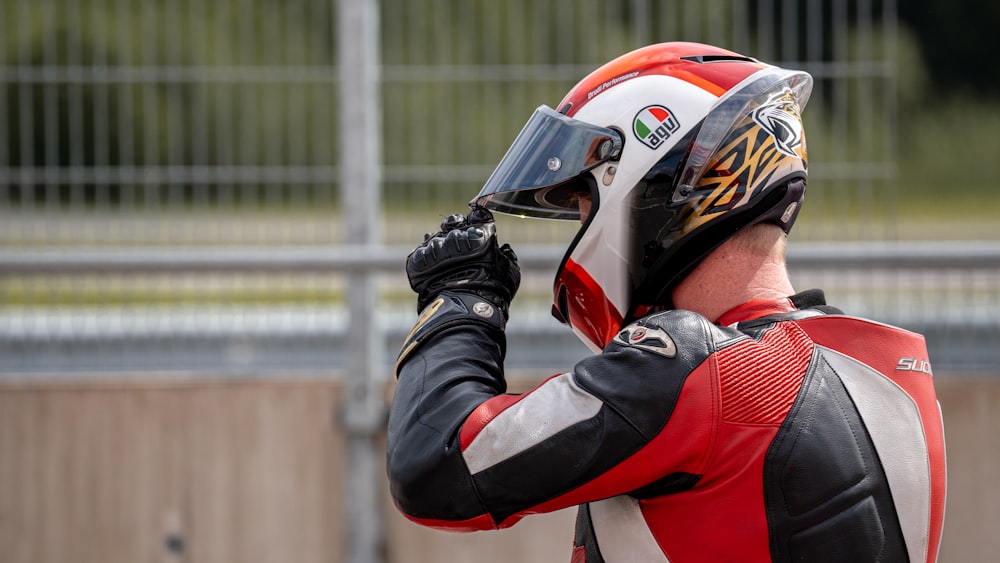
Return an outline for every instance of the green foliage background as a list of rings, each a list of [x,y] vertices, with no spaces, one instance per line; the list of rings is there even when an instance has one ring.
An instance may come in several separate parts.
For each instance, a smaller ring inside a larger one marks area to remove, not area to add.
[[[164,181],[7,185],[6,204],[57,200],[64,205],[107,204],[191,206],[227,209],[326,208],[337,203],[336,3],[301,0],[3,0],[0,4],[0,120],[0,166],[13,171],[36,168],[192,168],[200,174]],[[800,56],[805,49],[807,26],[763,42],[764,23],[753,12],[756,3],[574,1],[569,8],[560,2],[427,0],[420,2],[384,1],[381,12],[385,193],[388,209],[427,210],[461,205],[474,193],[533,109],[540,103],[555,104],[571,85],[602,62],[648,42],[679,39],[712,42],[774,62],[780,51]],[[836,238],[845,221],[889,221],[903,238],[998,238],[997,205],[992,201],[1000,176],[994,164],[1000,154],[1000,102],[993,87],[977,87],[977,75],[964,88],[961,74],[928,67],[928,27],[919,25],[931,10],[949,22],[969,17],[926,0],[907,7],[895,52],[898,96],[897,115],[883,115],[875,102],[862,118],[877,124],[859,140],[852,125],[824,122],[816,110],[806,110],[812,162],[889,160],[898,163],[890,181],[878,186],[841,186],[832,181],[816,181],[802,220],[815,226],[816,238]],[[862,62],[883,56],[877,35],[849,42],[845,62]],[[895,128],[899,146],[887,146],[881,127]],[[823,82],[817,104],[837,103]],[[938,25],[936,33],[962,34],[962,25]],[[238,183],[226,179],[226,170],[244,167]],[[849,86],[852,104],[867,94]],[[842,56],[823,43],[823,58]],[[755,24],[746,30],[733,23],[750,19]],[[936,37],[943,49],[952,38]]]

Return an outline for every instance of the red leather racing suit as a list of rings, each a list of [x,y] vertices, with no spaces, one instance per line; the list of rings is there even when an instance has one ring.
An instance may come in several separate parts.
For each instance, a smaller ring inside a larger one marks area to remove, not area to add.
[[[438,528],[464,531],[509,527],[526,515],[579,505],[572,562],[935,561],[938,552],[945,502],[945,460],[942,423],[923,337],[894,327],[844,315],[824,304],[821,291],[808,291],[786,299],[745,303],[713,324],[698,314],[677,310],[650,315],[624,328],[603,353],[583,360],[570,372],[551,377],[526,394],[507,394],[502,369],[504,342],[502,322],[482,323],[471,310],[472,295],[445,294],[437,312],[450,311],[444,327],[412,349],[398,368],[398,382],[389,421],[388,468],[392,494],[400,510],[413,521]]]

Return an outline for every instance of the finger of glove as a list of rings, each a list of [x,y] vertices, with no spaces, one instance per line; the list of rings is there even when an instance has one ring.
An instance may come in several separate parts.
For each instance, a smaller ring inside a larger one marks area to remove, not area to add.
[[[441,232],[446,233],[455,229],[462,228],[468,224],[465,216],[459,213],[455,213],[447,216],[441,223]]]
[[[486,256],[495,244],[495,238],[491,237],[483,228],[473,227],[437,235],[415,249],[410,255],[407,262],[408,273],[412,275],[421,275],[449,267],[454,263],[481,259]]]
[[[437,249],[435,245],[429,244],[433,237],[425,243],[419,246],[412,251],[407,260],[408,270],[417,271],[421,271],[425,270],[437,261]]]
[[[514,264],[518,264],[518,258],[515,252],[508,242],[499,247],[499,252]]]
[[[444,243],[445,249],[451,256],[456,258],[464,256],[480,256],[489,250],[490,246],[496,246],[495,240],[487,230],[479,227],[468,227],[463,229],[450,231],[445,237]]]
[[[509,284],[508,288],[511,293],[511,297],[516,292],[520,284],[521,276],[517,255],[509,244],[505,244],[498,249],[499,261],[503,263],[501,267]]]
[[[477,205],[473,207],[468,216],[467,220],[469,224],[475,224],[492,223],[494,219],[492,212],[486,208]]]

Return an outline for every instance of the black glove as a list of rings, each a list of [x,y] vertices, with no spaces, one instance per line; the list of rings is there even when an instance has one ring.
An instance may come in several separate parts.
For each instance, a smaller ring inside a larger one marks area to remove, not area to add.
[[[468,291],[490,301],[500,309],[506,318],[509,304],[518,289],[520,281],[520,271],[515,253],[509,245],[498,246],[492,212],[478,205],[470,211],[468,217],[458,214],[449,215],[441,224],[441,231],[432,235],[425,235],[425,241],[409,254],[406,264],[406,270],[411,287],[418,295],[418,312],[423,310],[443,290]]]

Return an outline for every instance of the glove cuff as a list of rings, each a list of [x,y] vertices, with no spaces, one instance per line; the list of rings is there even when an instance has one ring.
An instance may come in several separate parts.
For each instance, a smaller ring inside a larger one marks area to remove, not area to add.
[[[477,324],[484,325],[503,332],[506,324],[506,313],[490,300],[475,293],[454,291],[443,291],[423,309],[415,324],[405,339],[395,364],[394,371],[398,379],[400,368],[408,357],[433,336],[444,329],[463,324]]]

